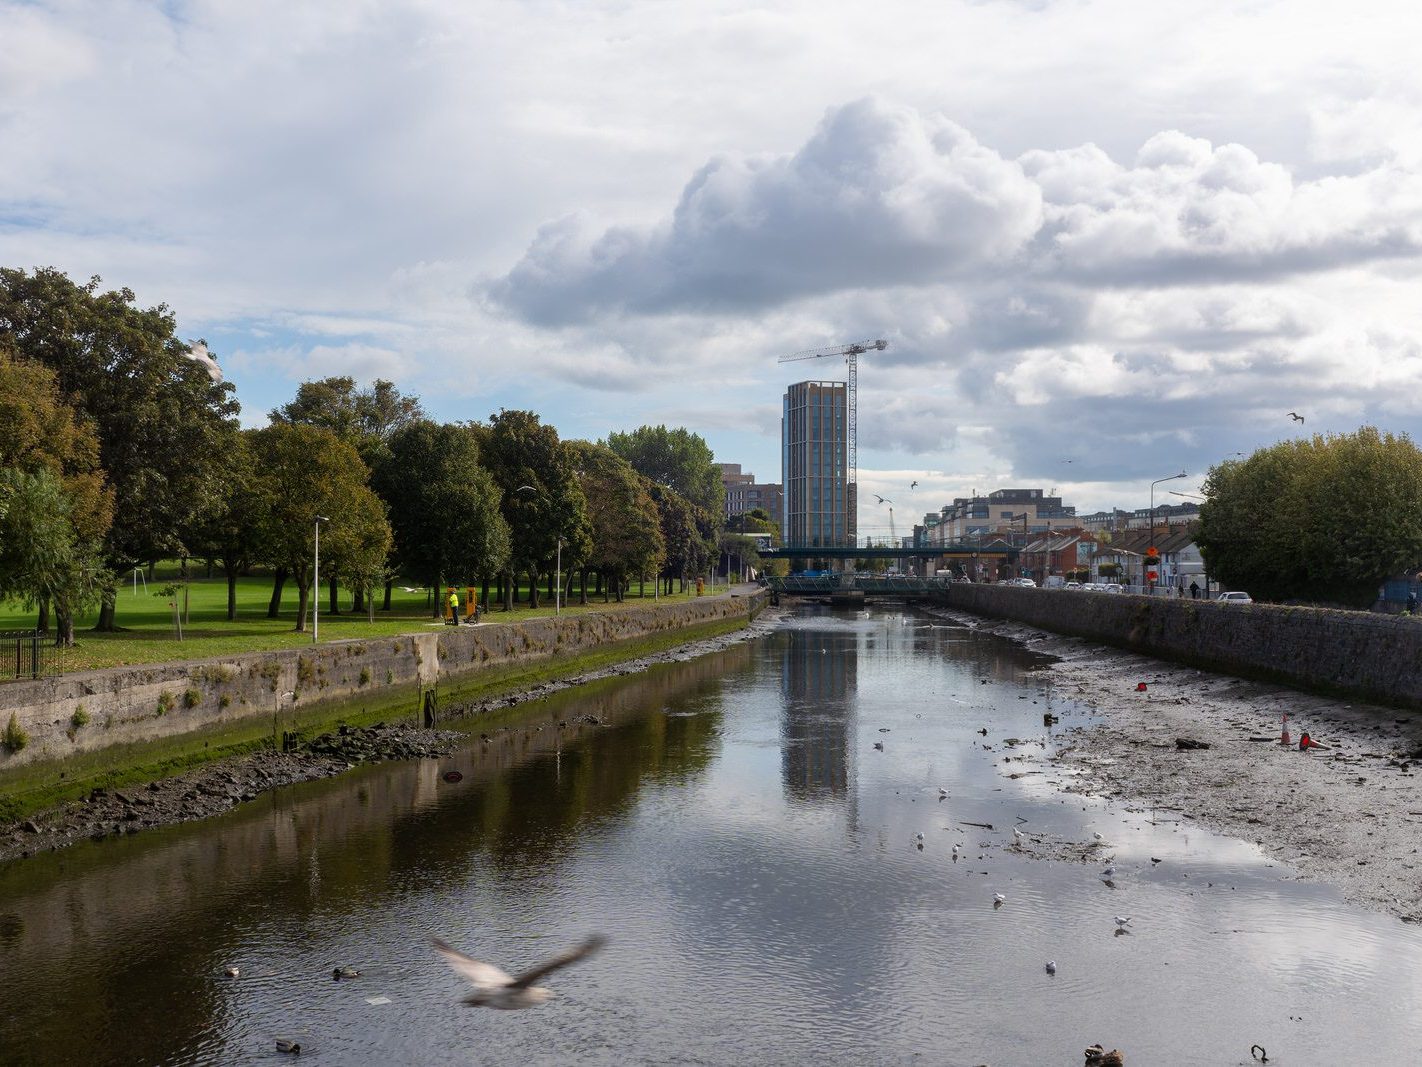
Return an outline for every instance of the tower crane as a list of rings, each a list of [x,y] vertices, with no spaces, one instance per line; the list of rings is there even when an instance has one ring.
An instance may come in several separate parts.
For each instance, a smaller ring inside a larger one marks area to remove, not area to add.
[[[844,357],[848,367],[847,397],[848,415],[848,483],[857,486],[857,357],[870,351],[884,351],[888,346],[888,341],[879,339],[842,345],[826,349],[804,351],[781,357],[779,363],[828,357]]]

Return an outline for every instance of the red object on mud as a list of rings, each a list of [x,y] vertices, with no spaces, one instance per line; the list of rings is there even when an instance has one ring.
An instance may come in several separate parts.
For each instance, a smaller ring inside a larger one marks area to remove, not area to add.
[[[1136,687],[1136,692],[1146,692],[1148,688],[1147,683],[1143,682],[1139,682]]]
[[[1288,727],[1288,715],[1286,712],[1282,718],[1282,731],[1280,739],[1280,744],[1288,746],[1291,742],[1291,736]]]

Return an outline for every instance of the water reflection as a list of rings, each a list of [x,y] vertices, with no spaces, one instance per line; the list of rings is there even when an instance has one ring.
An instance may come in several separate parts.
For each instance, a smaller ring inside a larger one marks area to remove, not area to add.
[[[467,748],[444,760],[363,768],[339,779],[281,791],[209,822],[102,842],[0,868],[0,1063],[267,1063],[277,1035],[300,1037],[304,1060],[341,1063],[1075,1063],[1092,1040],[1122,1046],[1136,1063],[1238,1062],[1258,1040],[1278,1062],[1321,1063],[1366,1046],[1373,1062],[1405,1063],[1422,1037],[1422,941],[1412,929],[1344,906],[1326,889],[1298,884],[1251,847],[1178,822],[1062,794],[1043,773],[1014,779],[1050,741],[1043,709],[1062,715],[1062,730],[1087,716],[1050,692],[1034,658],[1006,643],[908,613],[844,614],[808,609],[771,637],[652,673],[564,692],[527,712],[475,724]],[[512,966],[544,957],[595,929],[612,938],[604,954],[557,977],[558,1000],[536,1013],[471,1012],[458,1006],[459,985],[427,948],[432,933]],[[1083,842],[1102,831],[1118,871],[1114,891],[1101,884],[1097,864],[1036,860],[1013,846],[1014,824],[1043,841]],[[1135,914],[1131,936],[1115,937],[1113,914]],[[361,967],[361,980],[332,982],[336,965]],[[229,962],[243,970],[236,983],[220,977]]]
[[[787,634],[782,657],[782,777],[787,796],[803,801],[844,796],[848,792],[850,771],[849,738],[853,728],[853,705],[849,697],[856,685],[857,641],[840,636],[794,631]]]

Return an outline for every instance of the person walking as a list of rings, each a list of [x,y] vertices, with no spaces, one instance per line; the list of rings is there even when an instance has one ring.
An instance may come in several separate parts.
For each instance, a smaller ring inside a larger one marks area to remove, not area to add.
[[[450,586],[449,593],[448,602],[451,614],[452,625],[458,626],[460,624],[459,607],[459,600],[456,590]]]
[[[1189,587],[1190,593],[1192,599],[1200,599],[1200,589],[1198,583],[1193,579]]]
[[[1410,590],[1407,597],[1406,606],[1406,613],[1410,615],[1416,615],[1418,606],[1418,597],[1415,590]]]

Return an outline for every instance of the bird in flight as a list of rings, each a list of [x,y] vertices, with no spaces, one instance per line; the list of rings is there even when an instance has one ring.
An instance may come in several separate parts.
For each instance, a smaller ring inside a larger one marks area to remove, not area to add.
[[[215,359],[211,355],[205,343],[199,340],[185,353],[183,357],[201,364],[205,368],[214,384],[220,384],[223,380],[223,374]]]
[[[1288,414],[1291,419],[1300,423],[1304,423],[1306,421],[1304,417],[1292,411],[1288,413]]]
[[[877,494],[873,494],[880,505],[887,504],[892,505],[893,502]]]
[[[470,1006],[484,1006],[501,1009],[518,1009],[534,1007],[546,1002],[554,995],[550,989],[532,984],[538,979],[589,956],[605,944],[606,938],[595,934],[580,945],[517,976],[511,976],[494,965],[473,959],[438,939],[433,939],[433,945],[453,970],[467,979],[474,987],[474,991],[461,1002]]]

